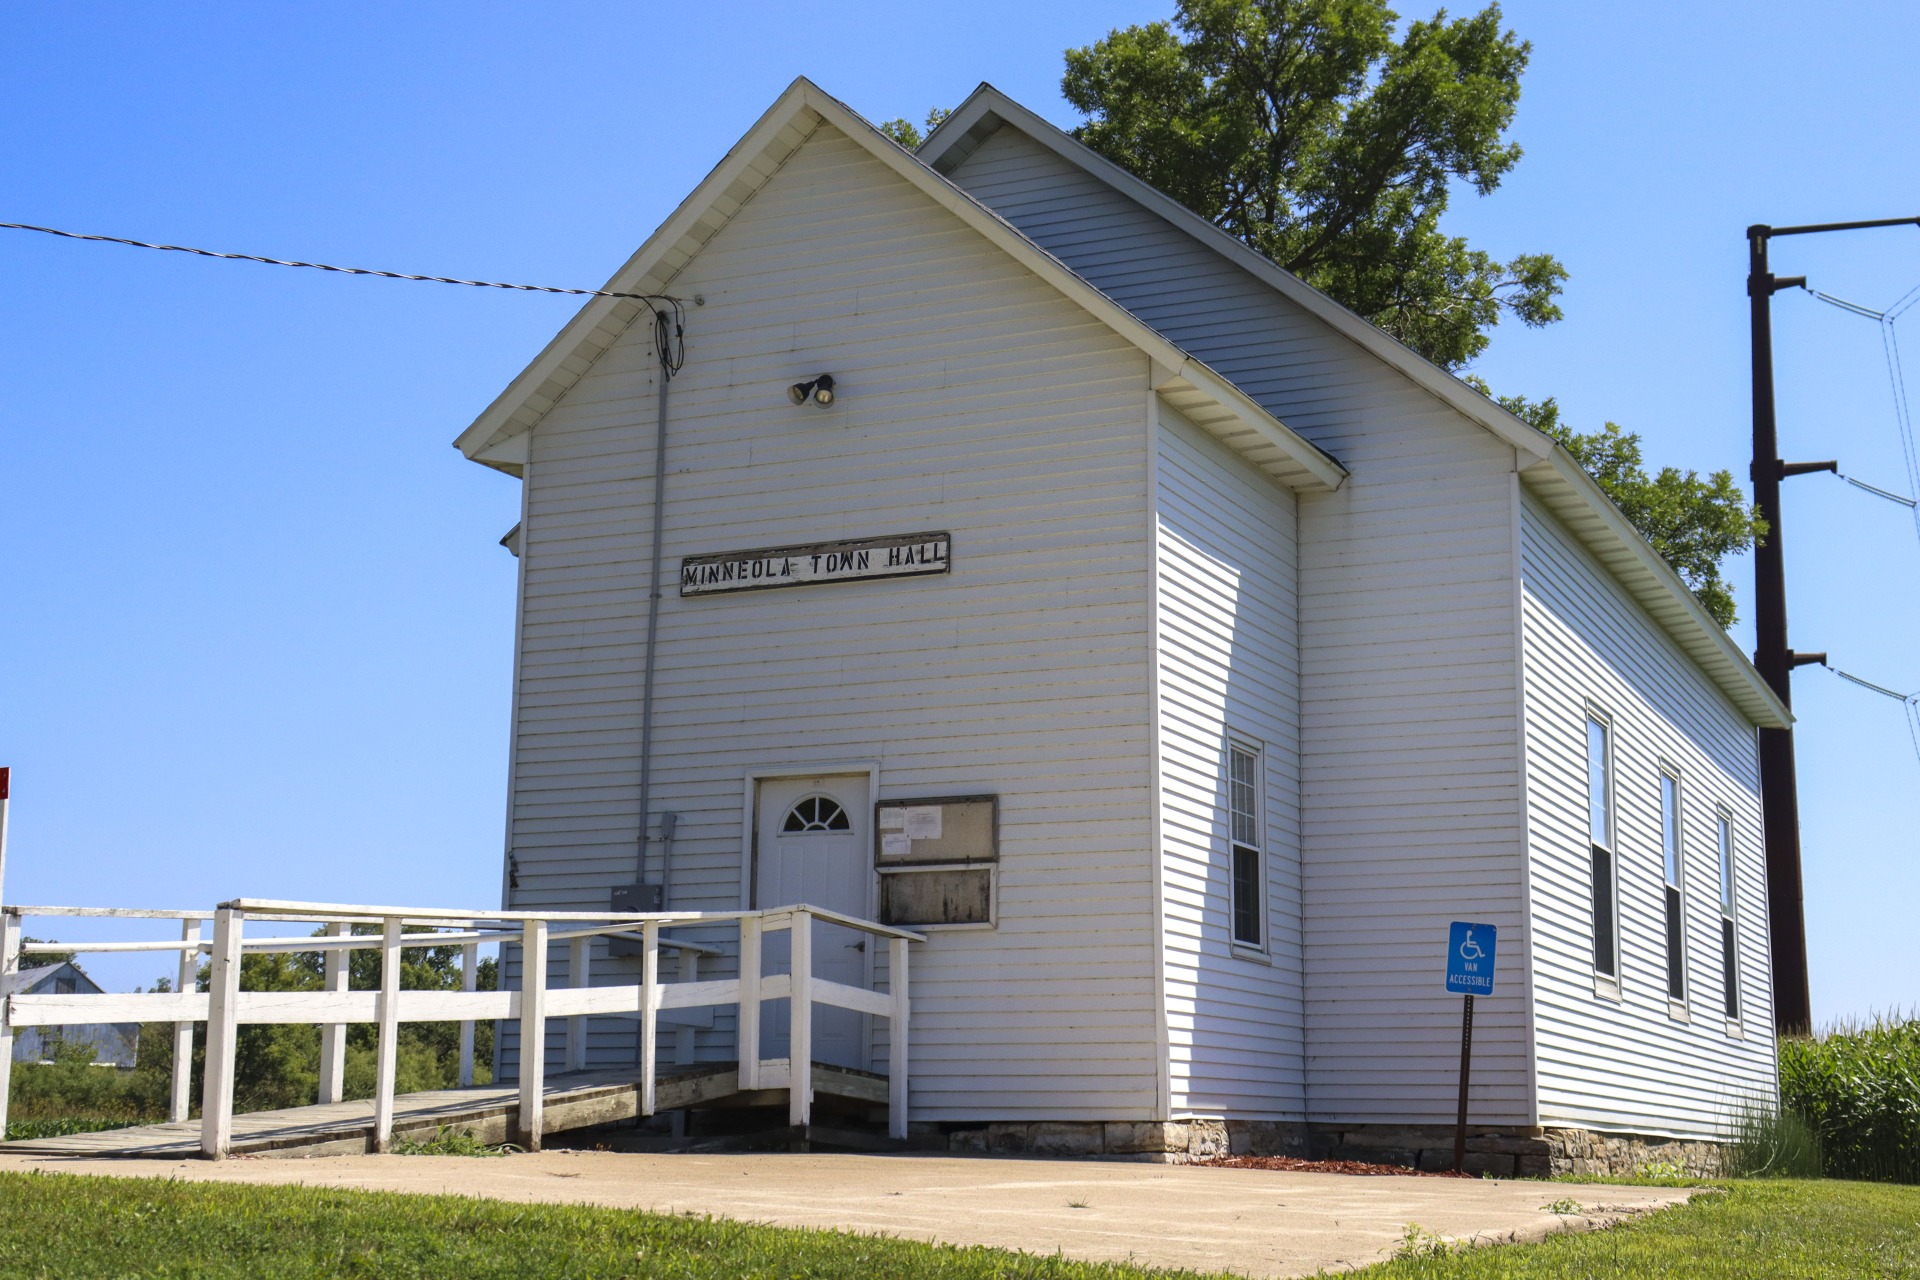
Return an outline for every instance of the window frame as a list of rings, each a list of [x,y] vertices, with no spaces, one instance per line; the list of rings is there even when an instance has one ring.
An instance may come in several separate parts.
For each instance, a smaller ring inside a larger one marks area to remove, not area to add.
[[[1739,1034],[1742,1019],[1743,1001],[1740,986],[1741,972],[1738,929],[1737,853],[1733,815],[1725,804],[1715,805],[1716,827],[1716,857],[1720,879],[1718,899],[1721,941],[1721,972],[1723,987],[1722,1011],[1730,1034]]]
[[[1682,771],[1668,760],[1659,760],[1655,778],[1659,789],[1661,868],[1666,974],[1665,990],[1668,998],[1670,1016],[1686,1021],[1690,1002],[1689,950],[1686,923],[1685,785]]]
[[[852,831],[851,817],[839,801],[822,792],[812,792],[801,797],[789,806],[777,835],[843,834]],[[824,819],[820,817],[820,803],[823,801],[832,806],[832,813]],[[811,804],[811,817],[802,817],[800,807]],[[800,826],[792,825],[796,818],[800,818]]]
[[[1270,957],[1271,934],[1266,810],[1265,746],[1260,740],[1230,732],[1225,738],[1225,821],[1228,896],[1227,931],[1231,950],[1244,958],[1266,960]],[[1243,852],[1251,855],[1255,870],[1252,907],[1254,923],[1259,935],[1257,942],[1241,937],[1240,859]],[[1234,768],[1236,752],[1252,757],[1252,810],[1243,814],[1236,808],[1234,790],[1236,783]],[[1252,843],[1241,840],[1236,818],[1246,816],[1252,824]]]
[[[1596,994],[1615,1000],[1620,999],[1621,969],[1619,890],[1619,827],[1617,774],[1614,718],[1590,701],[1584,706],[1582,742],[1588,795],[1588,818],[1585,835],[1589,889],[1591,961]],[[1606,845],[1595,841],[1592,732],[1598,726],[1602,735],[1601,783]],[[1606,860],[1608,880],[1604,894],[1594,878],[1601,856]],[[1608,913],[1607,928],[1603,931],[1598,911],[1604,902]],[[1602,967],[1600,961],[1603,943],[1611,961],[1611,970]]]

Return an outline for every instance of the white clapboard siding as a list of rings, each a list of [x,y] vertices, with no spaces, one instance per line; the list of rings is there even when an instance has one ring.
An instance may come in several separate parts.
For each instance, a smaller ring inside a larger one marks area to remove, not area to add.
[[[1300,900],[1298,619],[1294,497],[1169,408],[1162,405],[1157,465],[1159,712],[1164,938],[1172,1113],[1299,1119],[1305,1116]],[[1261,746],[1265,781],[1262,833],[1267,857],[1267,946],[1257,953],[1235,951],[1231,936],[1231,865],[1224,754],[1229,735]]]
[[[1460,1001],[1440,990],[1448,920],[1481,919],[1502,928],[1501,989],[1476,1010],[1475,1117],[1488,1122],[1531,1122],[1522,972],[1524,845],[1520,780],[1510,449],[1184,231],[1006,125],[986,139],[951,173],[954,180],[1103,290],[1256,398],[1270,412],[1345,464],[1352,476],[1337,493],[1299,498],[1301,845],[1309,1117],[1320,1121],[1444,1121],[1453,1115]]]
[[[1541,1123],[1697,1136],[1719,1134],[1742,1099],[1773,1096],[1775,1076],[1756,742],[1751,726],[1604,573],[1600,567],[1530,495],[1524,502],[1524,642],[1539,1086]],[[1593,981],[1585,727],[1587,700],[1613,719],[1620,920],[1620,1000],[1597,995]],[[1668,1001],[1659,776],[1663,763],[1680,771],[1689,1008],[1684,1022],[1671,1015]],[[1723,1016],[1715,813],[1721,805],[1733,816],[1743,1026],[1731,1031]]]
[[[820,127],[712,239],[671,287],[688,298],[685,369],[672,382],[652,806],[677,813],[672,906],[715,909],[738,904],[743,876],[743,777],[750,767],[876,760],[881,797],[998,793],[1001,848],[998,930],[939,933],[912,956],[912,1115],[917,1120],[1152,1118],[1157,1109],[1149,743],[1150,441],[1146,359],[830,127]],[[592,907],[635,876],[638,750],[656,390],[651,334],[643,323],[612,344],[533,432],[522,548],[525,579],[511,826],[521,906]],[[683,555],[938,528],[953,534],[951,575],[681,599],[672,578]],[[830,410],[788,404],[786,385],[823,372],[836,376],[839,400]],[[601,1019],[591,1044],[596,1065],[631,1061],[632,1027]],[[703,1055],[729,1056],[730,1013],[700,1035]],[[731,958],[703,964],[703,976],[732,976]]]

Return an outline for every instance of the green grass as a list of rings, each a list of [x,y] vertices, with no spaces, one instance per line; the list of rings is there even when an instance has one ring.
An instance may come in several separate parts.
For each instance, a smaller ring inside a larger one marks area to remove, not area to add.
[[[0,1277],[175,1277],[309,1280],[324,1276],[477,1280],[561,1276],[574,1280],[614,1277],[684,1280],[895,1280],[1134,1280],[1159,1273],[981,1248],[964,1248],[581,1206],[517,1204],[452,1197],[384,1194],[301,1187],[242,1186],[145,1179],[112,1179],[36,1173],[0,1173]]]
[[[524,1205],[454,1197],[0,1172],[0,1277],[306,1277],[321,1276],[505,1278],[537,1276],[787,1280],[1130,1280],[1175,1274],[1047,1257],[582,1206]],[[1920,1189],[1880,1184],[1775,1180],[1745,1182],[1604,1232],[1556,1236],[1541,1244],[1490,1247],[1458,1253],[1421,1228],[1408,1229],[1406,1257],[1357,1273],[1366,1280],[1682,1280],[1888,1280],[1920,1276]],[[1572,1209],[1559,1186],[1542,1183],[1542,1214]]]
[[[1606,1231],[1556,1236],[1538,1245],[1490,1247],[1459,1253],[1432,1249],[1430,1241],[1410,1235],[1410,1255],[1355,1273],[1364,1280],[1695,1280],[1888,1280],[1920,1276],[1920,1189],[1850,1182],[1771,1180],[1733,1183],[1725,1193],[1700,1194],[1687,1206],[1655,1213]]]

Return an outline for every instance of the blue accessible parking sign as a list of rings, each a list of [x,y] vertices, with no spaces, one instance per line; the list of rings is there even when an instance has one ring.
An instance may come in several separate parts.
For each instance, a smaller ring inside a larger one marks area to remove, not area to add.
[[[1446,975],[1446,991],[1453,994],[1489,995],[1493,993],[1497,927],[1488,924],[1455,921],[1451,923]]]

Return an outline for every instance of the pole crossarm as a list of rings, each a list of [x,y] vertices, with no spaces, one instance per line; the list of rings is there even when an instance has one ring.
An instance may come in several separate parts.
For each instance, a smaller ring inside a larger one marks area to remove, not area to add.
[[[1774,227],[1759,223],[1748,229],[1749,239],[1757,236],[1762,239],[1774,237],[1903,226],[1920,226],[1920,217],[1898,217],[1894,218]]]

